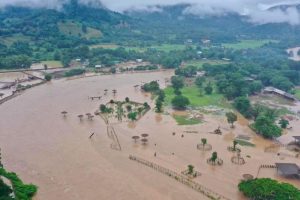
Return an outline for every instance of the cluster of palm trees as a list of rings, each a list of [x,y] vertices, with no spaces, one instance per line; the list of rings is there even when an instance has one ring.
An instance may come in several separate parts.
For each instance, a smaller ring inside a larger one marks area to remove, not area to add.
[[[116,89],[113,89],[112,92],[114,96],[116,95],[117,91]],[[108,91],[108,89],[104,89],[104,95],[107,95]]]

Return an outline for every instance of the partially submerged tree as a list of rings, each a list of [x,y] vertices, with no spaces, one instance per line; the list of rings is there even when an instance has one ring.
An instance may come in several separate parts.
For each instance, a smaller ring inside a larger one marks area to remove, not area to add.
[[[228,123],[229,123],[231,124],[231,128],[235,127],[234,126],[234,122],[238,121],[237,120],[237,115],[236,114],[232,112],[228,112],[227,114],[226,112],[226,115]]]
[[[137,118],[137,113],[135,112],[132,112],[128,113],[127,117],[132,121],[135,121]]]
[[[172,87],[173,87],[175,91],[177,91],[184,87],[184,81],[183,77],[179,76],[172,76],[171,79]]]
[[[276,125],[271,119],[264,115],[259,115],[261,116],[258,116],[254,124],[252,125],[257,133],[260,134],[266,138],[270,138],[277,137],[281,136],[281,132],[282,132],[281,128]]]
[[[217,152],[213,152],[211,157],[210,160],[212,163],[216,163],[216,162],[218,158]]]
[[[172,101],[172,103],[173,107],[177,109],[182,110],[186,109],[186,108],[190,103],[190,102],[188,98],[181,95],[177,95],[179,96],[175,96]]]
[[[248,118],[252,117],[251,116],[251,107],[250,100],[246,97],[239,97],[234,100],[234,104],[233,104],[236,109],[243,115]]]
[[[191,175],[194,173],[194,166],[192,165],[188,165],[188,174]]]
[[[233,140],[233,151],[236,151],[236,147],[238,143],[236,140]]]
[[[259,178],[255,179],[249,180],[244,180],[239,183],[238,187],[241,192],[247,197],[250,199],[255,200],[293,200],[300,199],[300,190],[292,185],[287,183],[281,183],[276,180],[273,180],[269,178]]]
[[[44,78],[45,78],[46,81],[51,81],[52,77],[50,74],[46,74]]]
[[[281,128],[286,129],[289,124],[289,121],[285,119],[281,118],[283,119],[280,119],[279,123],[281,127]]]
[[[155,109],[156,107],[156,112],[161,113],[162,111],[162,105],[163,105],[162,101],[161,101],[158,99],[157,98],[155,105],[156,105]]]
[[[202,146],[203,144],[203,150],[204,148],[207,143],[207,139],[206,138],[202,138],[201,140]]]

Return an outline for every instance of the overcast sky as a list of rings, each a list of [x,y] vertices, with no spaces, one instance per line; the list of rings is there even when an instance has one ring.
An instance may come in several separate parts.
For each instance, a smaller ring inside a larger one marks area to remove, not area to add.
[[[279,10],[280,9],[269,11],[265,9],[275,5],[290,4],[300,4],[300,0],[101,0],[101,1],[107,8],[121,12],[130,9],[139,9],[151,11],[156,11],[160,10],[155,5],[172,5],[180,3],[188,3],[193,4],[183,12],[185,13],[189,13],[201,16],[210,15],[221,15],[228,12],[233,12],[249,16],[249,20],[255,23],[267,23],[274,22],[272,23],[287,22],[294,25],[300,24],[300,13],[296,9],[292,8],[285,11]],[[36,7],[60,8],[62,4],[69,0],[0,0],[0,7],[8,5],[18,5]],[[83,3],[92,3],[99,2],[100,0],[78,0]]]

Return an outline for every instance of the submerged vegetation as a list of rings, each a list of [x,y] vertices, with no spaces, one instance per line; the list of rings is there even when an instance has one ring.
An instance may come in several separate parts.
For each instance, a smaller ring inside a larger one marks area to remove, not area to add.
[[[191,125],[200,124],[202,121],[200,119],[192,118],[188,116],[174,115],[173,116],[173,117],[176,121],[178,125]]]
[[[271,200],[285,200],[296,199],[300,199],[300,190],[293,186],[293,185],[286,183],[279,183],[278,181],[267,178],[259,178],[257,179],[242,181],[238,186],[240,191],[244,193],[245,196],[251,199],[256,200],[262,200],[266,199]]]

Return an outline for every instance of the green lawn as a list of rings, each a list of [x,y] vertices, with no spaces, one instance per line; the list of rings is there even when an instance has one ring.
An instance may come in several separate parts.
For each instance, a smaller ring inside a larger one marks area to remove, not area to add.
[[[143,47],[125,46],[121,46],[114,44],[96,44],[98,45],[93,45],[89,47],[92,48],[99,48],[112,49],[116,49],[119,47],[124,47],[127,51],[132,50],[140,52],[143,52],[147,50],[148,49],[155,49],[159,51],[163,51],[168,52],[175,50],[184,50],[186,47],[186,45],[176,44],[170,44],[156,45],[147,47]]]
[[[300,88],[296,89],[295,90],[295,95],[299,100],[300,98]]]
[[[275,40],[241,40],[240,42],[236,43],[223,43],[222,46],[224,46],[226,48],[232,48],[237,50],[240,49],[245,49],[250,48],[255,49],[253,48],[258,48],[270,42],[278,42]]]
[[[119,45],[113,44],[99,44],[95,45],[91,45],[90,48],[92,49],[96,48],[111,49],[116,49],[120,47]]]
[[[178,125],[191,125],[200,124],[201,122],[201,120],[197,119],[191,119],[186,116],[173,115],[173,117],[176,121]]]
[[[214,93],[210,95],[206,95],[200,96],[200,94],[199,89],[195,86],[191,86],[193,87],[184,87],[181,91],[183,96],[187,97],[189,100],[191,104],[191,106],[196,107],[210,106],[210,105],[222,107],[229,107],[229,103],[226,100],[222,94],[218,94]],[[174,91],[172,87],[169,87],[164,90],[166,95],[165,101],[167,104],[171,104],[172,99],[175,97]]]
[[[49,67],[47,68],[62,68],[63,67],[63,63],[62,65],[61,61],[43,61],[40,63],[45,64]]]
[[[255,147],[255,144],[252,143],[244,140],[235,139],[238,143],[238,144],[242,146],[246,146]]]
[[[200,70],[201,70],[204,64],[218,65],[223,64],[227,64],[231,63],[229,61],[219,60],[191,60],[187,62],[183,65],[186,66],[195,66]]]
[[[3,43],[8,46],[12,45],[15,42],[28,42],[30,41],[30,37],[29,36],[25,36],[21,34],[14,34],[13,36],[9,37],[3,37],[5,36],[0,37],[0,43]]]

